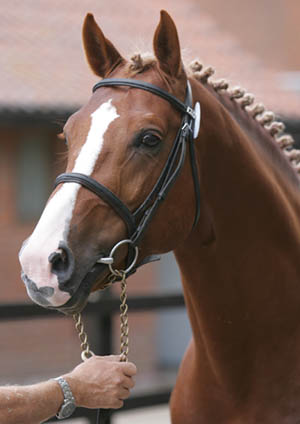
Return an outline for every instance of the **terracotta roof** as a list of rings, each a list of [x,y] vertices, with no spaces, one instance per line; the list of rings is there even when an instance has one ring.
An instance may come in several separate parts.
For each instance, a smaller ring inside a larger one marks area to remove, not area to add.
[[[84,103],[90,95],[92,85],[97,79],[88,68],[82,48],[81,35],[82,22],[87,12],[92,12],[106,35],[116,46],[124,56],[138,50],[150,50],[154,31],[159,19],[159,9],[166,8],[175,20],[185,55],[189,60],[199,57],[205,65],[212,65],[217,69],[216,78],[228,77],[234,85],[240,84],[255,94],[257,100],[263,100],[268,107],[286,116],[300,116],[300,95],[282,90],[276,72],[265,68],[257,58],[247,52],[227,33],[222,32],[211,17],[201,11],[201,5],[195,0],[152,0],[151,2],[143,0],[113,0],[105,3],[94,0],[77,1],[53,0],[47,2],[32,0],[2,2],[0,7],[1,17],[0,44],[1,49],[0,68],[0,109],[49,110],[59,108],[70,110]]]

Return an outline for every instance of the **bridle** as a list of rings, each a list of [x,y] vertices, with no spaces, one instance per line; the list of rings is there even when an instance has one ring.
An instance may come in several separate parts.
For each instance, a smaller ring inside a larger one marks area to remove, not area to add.
[[[55,187],[62,183],[78,183],[94,193],[111,206],[114,211],[122,218],[127,228],[128,238],[120,241],[113,247],[108,257],[102,257],[96,262],[108,265],[111,273],[111,282],[119,280],[122,288],[121,299],[124,310],[121,314],[121,360],[127,360],[128,352],[128,333],[126,295],[126,277],[132,273],[140,266],[154,259],[150,256],[137,265],[138,251],[138,245],[142,238],[158,207],[165,198],[173,185],[184,163],[186,152],[186,144],[189,144],[191,170],[193,179],[196,205],[193,228],[197,225],[200,214],[200,190],[197,165],[194,144],[194,140],[198,135],[200,124],[200,104],[196,102],[195,109],[192,108],[192,94],[189,82],[187,82],[186,96],[184,104],[174,96],[154,85],[136,80],[130,79],[105,79],[93,86],[93,92],[102,87],[113,86],[126,86],[144,90],[160,97],[167,101],[183,114],[180,126],[166,162],[160,175],[151,191],[141,205],[133,212],[109,189],[91,177],[80,173],[64,173],[58,176],[55,182]],[[128,244],[128,252],[125,270],[117,270],[113,268],[115,251],[123,244]],[[81,315],[77,313],[74,317],[80,326],[79,336],[84,336],[84,343],[80,346],[88,345],[83,351],[83,355],[89,352],[89,346],[81,322]],[[103,414],[104,420],[108,419],[110,412],[104,409]],[[97,423],[100,423],[100,408],[97,414]]]
[[[125,203],[120,200],[112,191],[91,177],[80,173],[64,173],[58,176],[55,181],[55,187],[60,184],[65,183],[77,183],[81,185],[94,193],[111,206],[111,207],[122,219],[126,225],[128,235],[127,239],[121,241],[114,246],[108,257],[102,257],[96,262],[108,265],[112,274],[114,274],[114,269],[112,265],[114,262],[114,252],[123,244],[128,244],[128,252],[125,273],[128,275],[134,272],[137,267],[152,260],[152,257],[145,258],[142,263],[136,265],[138,254],[138,246],[160,203],[164,200],[174,183],[184,163],[186,152],[186,144],[189,144],[191,170],[193,179],[196,204],[193,228],[198,223],[200,212],[200,191],[196,158],[194,144],[194,140],[198,135],[200,123],[200,106],[197,102],[194,110],[192,106],[192,94],[190,85],[187,81],[186,96],[184,103],[169,93],[156,86],[146,82],[132,79],[104,79],[93,87],[93,92],[103,87],[111,87],[126,86],[144,90],[162,98],[170,103],[176,109],[183,114],[182,120],[168,157],[163,169],[159,177],[151,191],[141,205],[133,212],[129,210]]]

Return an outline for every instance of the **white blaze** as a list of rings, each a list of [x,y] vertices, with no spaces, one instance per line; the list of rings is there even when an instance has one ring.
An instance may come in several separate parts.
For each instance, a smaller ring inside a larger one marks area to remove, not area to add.
[[[50,254],[58,249],[59,242],[62,240],[67,240],[70,225],[80,185],[76,183],[68,183],[62,185],[53,197],[49,201],[34,231],[26,244],[20,253],[20,260],[23,272],[39,287],[47,286],[54,288],[54,293],[52,297],[47,299],[54,306],[62,305],[67,302],[70,297],[68,293],[59,290],[57,276],[51,272],[50,264],[48,258]],[[75,162],[72,172],[78,172],[89,176],[93,171],[97,160],[101,152],[104,140],[104,136],[109,126],[118,116],[116,109],[111,103],[111,99],[91,114],[91,126],[85,143],[82,147],[80,152]]]

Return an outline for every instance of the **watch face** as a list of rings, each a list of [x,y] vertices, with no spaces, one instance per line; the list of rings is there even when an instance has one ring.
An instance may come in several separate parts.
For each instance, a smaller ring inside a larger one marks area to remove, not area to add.
[[[68,417],[74,412],[76,408],[75,404],[71,401],[67,401],[62,407],[60,412],[60,416],[64,417],[62,418],[66,418]]]

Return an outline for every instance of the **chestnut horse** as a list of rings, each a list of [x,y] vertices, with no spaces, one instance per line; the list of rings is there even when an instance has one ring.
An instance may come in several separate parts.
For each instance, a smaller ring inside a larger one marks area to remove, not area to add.
[[[194,336],[180,366],[178,377],[171,399],[172,424],[215,424],[300,423],[300,198],[297,164],[299,153],[291,149],[292,138],[281,133],[283,126],[259,104],[253,106],[253,97],[239,88],[230,89],[225,80],[210,82],[211,68],[203,69],[197,61],[186,72],[182,63],[176,27],[167,13],[163,11],[153,41],[155,57],[138,55],[126,61],[102,32],[89,13],[84,21],[83,39],[88,62],[98,77],[124,81],[120,86],[104,84],[97,87],[87,104],[70,117],[64,129],[68,149],[67,176],[60,179],[33,233],[23,246],[20,253],[23,280],[32,299],[43,306],[57,309],[69,314],[82,310],[90,291],[104,288],[110,273],[107,264],[114,255],[115,267],[124,268],[130,244],[123,243],[115,254],[106,257],[116,243],[129,237],[132,214],[140,207],[156,185],[168,159],[179,128],[185,120],[187,132],[195,131],[195,138],[184,142],[190,144],[180,172],[165,199],[158,207],[143,234],[135,244],[139,247],[138,265],[149,255],[174,251],[180,269],[186,304]],[[171,101],[171,96],[186,106],[188,80],[191,87],[193,101],[201,104],[202,117],[199,135],[195,129],[193,108],[187,112]],[[170,178],[183,156],[178,148],[166,177]],[[154,93],[141,86],[125,85],[125,79],[142,84],[149,83],[157,88]],[[201,200],[200,216],[198,220],[197,185],[199,181]],[[106,187],[107,199],[97,196],[95,180],[103,193]],[[147,200],[149,208],[156,202],[156,195]],[[95,183],[88,187],[91,177]],[[74,174],[82,178],[76,181]],[[123,208],[123,217],[118,207]]]

